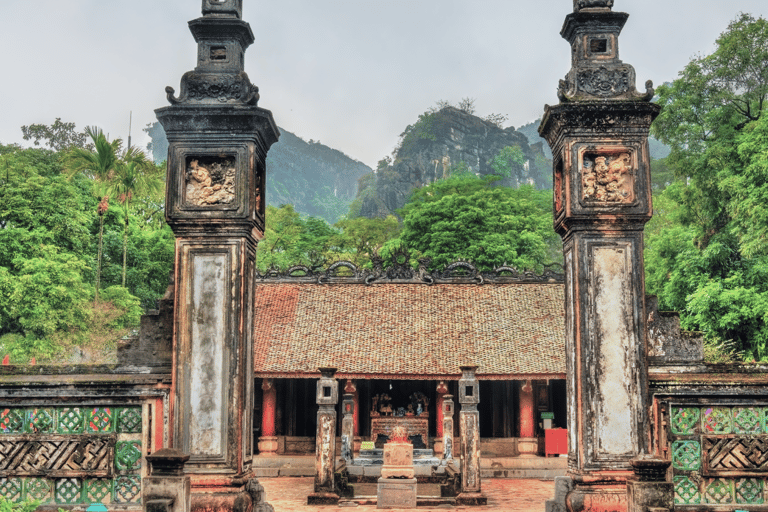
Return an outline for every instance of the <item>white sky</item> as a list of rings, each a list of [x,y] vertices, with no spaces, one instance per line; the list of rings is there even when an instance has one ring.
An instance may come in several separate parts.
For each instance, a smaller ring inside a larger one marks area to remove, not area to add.
[[[272,110],[277,124],[306,139],[318,140],[372,166],[391,151],[403,129],[439,99],[457,102],[464,97],[476,98],[477,115],[508,114],[510,125],[519,126],[540,117],[545,103],[557,103],[556,86],[570,68],[568,43],[558,36],[565,16],[572,11],[572,0],[244,0],[244,19],[250,23],[257,40],[246,52],[246,72],[261,91],[259,106]],[[113,137],[127,138],[129,111],[133,111],[133,143],[145,146],[148,139],[140,128],[155,120],[153,110],[166,104],[164,86],[171,85],[178,91],[181,74],[195,67],[196,47],[186,22],[200,16],[200,0],[0,0],[0,46],[3,54],[0,84],[0,143],[23,143],[20,125],[53,122],[57,116],[78,126],[98,125]],[[619,43],[622,60],[636,67],[639,89],[649,78],[657,85],[673,79],[695,53],[712,51],[715,39],[741,11],[764,16],[768,11],[766,0],[616,0],[614,10],[631,13]]]

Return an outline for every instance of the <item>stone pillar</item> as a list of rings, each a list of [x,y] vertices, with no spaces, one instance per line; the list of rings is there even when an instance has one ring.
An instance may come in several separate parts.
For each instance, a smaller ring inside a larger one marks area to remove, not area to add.
[[[480,400],[479,393],[479,382],[475,375],[477,366],[461,366],[462,375],[459,381],[459,401],[461,405],[460,418],[460,445],[461,467],[461,493],[456,497],[457,504],[468,505],[483,505],[487,503],[487,499],[481,492],[479,412],[477,406]]]
[[[569,511],[627,511],[627,480],[632,474],[631,460],[648,451],[648,400],[644,301],[643,230],[652,213],[648,137],[649,126],[661,108],[651,102],[654,92],[649,81],[643,94],[635,89],[635,70],[618,59],[618,37],[629,15],[611,11],[612,0],[575,1],[573,13],[567,16],[561,34],[572,46],[572,69],[559,87],[560,105],[547,107],[539,131],[553,150],[554,215],[556,231],[563,237],[566,281],[565,293],[569,447],[568,472],[574,484],[566,500]]]
[[[538,451],[538,440],[535,436],[535,408],[532,382],[530,379],[523,382],[519,390],[519,415],[520,437],[518,440],[518,449],[521,457],[535,457]]]
[[[337,368],[320,368],[321,377],[317,384],[316,403],[318,404],[316,446],[316,456],[314,492],[308,496],[308,505],[337,504],[340,496],[335,491],[334,477],[335,463],[336,429],[336,412],[335,407],[338,402],[338,382],[333,378]]]
[[[672,512],[674,508],[674,483],[666,481],[666,474],[671,462],[666,460],[650,457],[643,457],[631,461],[635,476],[627,482],[628,503],[628,512]]]
[[[169,145],[165,210],[166,220],[176,235],[174,323],[171,418],[170,432],[171,446],[191,455],[185,470],[192,477],[192,509],[228,510],[249,496],[245,487],[252,474],[253,350],[252,343],[254,272],[256,246],[264,231],[264,194],[265,162],[268,149],[280,136],[270,111],[258,107],[258,88],[250,82],[244,70],[244,51],[255,39],[249,24],[242,20],[242,0],[202,0],[203,16],[188,23],[198,46],[196,69],[183,75],[179,97],[171,87],[165,88],[170,105],[154,111],[167,134]]]
[[[445,381],[439,381],[436,390],[437,395],[436,408],[436,437],[433,448],[435,455],[441,456],[444,452],[443,435],[443,421],[444,415],[443,408],[444,396],[449,391]]]
[[[454,411],[453,395],[447,394],[442,396],[442,406],[441,410],[442,418],[442,436],[443,454],[442,463],[445,464],[449,463],[453,458],[453,453]]]
[[[258,447],[260,455],[265,456],[276,456],[278,448],[278,441],[275,434],[276,402],[276,390],[273,379],[264,378],[262,382],[263,397],[262,406],[262,434],[259,438]]]
[[[348,464],[353,463],[354,426],[355,404],[354,395],[346,392],[343,396],[342,407],[343,415],[342,419],[341,440],[341,458]]]
[[[184,465],[191,457],[174,448],[165,448],[145,457],[149,466],[149,476],[142,479],[142,493],[141,500],[144,506],[144,510],[148,512],[189,512],[191,508],[191,484],[190,477],[184,475]]]

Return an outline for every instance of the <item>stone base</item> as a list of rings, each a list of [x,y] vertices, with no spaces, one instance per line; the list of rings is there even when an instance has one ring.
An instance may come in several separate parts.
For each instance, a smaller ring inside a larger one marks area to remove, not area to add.
[[[442,440],[435,440],[433,447],[434,454],[440,458],[444,452],[443,451],[443,444]]]
[[[457,505],[474,506],[480,506],[487,505],[487,497],[481,493],[468,493],[461,493],[456,497],[455,501]]]
[[[334,505],[338,504],[340,497],[334,493],[329,493],[319,492],[308,495],[307,502],[308,505]]]
[[[417,481],[415,478],[405,479],[399,479],[379,478],[377,490],[377,509],[389,509],[393,508],[404,509],[417,507]]]
[[[381,478],[386,479],[394,478],[403,479],[412,479],[415,475],[415,471],[413,466],[395,466],[383,465],[381,469]]]
[[[644,512],[655,509],[672,511],[674,507],[674,483],[663,481],[627,481],[628,505],[628,512]]]
[[[590,512],[598,510],[602,512],[627,512],[628,507],[627,492],[627,484],[617,484],[609,485],[597,485],[577,484],[568,494],[566,498],[566,506],[568,512]]]
[[[259,437],[258,445],[259,455],[262,456],[277,456],[278,448],[278,440],[277,436],[265,436],[263,437]]]
[[[519,438],[517,442],[517,447],[521,457],[536,457],[538,453],[539,442],[537,438]]]

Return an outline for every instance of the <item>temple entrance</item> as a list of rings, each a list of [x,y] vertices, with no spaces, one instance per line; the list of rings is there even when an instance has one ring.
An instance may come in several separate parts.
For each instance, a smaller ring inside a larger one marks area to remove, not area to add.
[[[356,449],[364,441],[383,442],[382,438],[371,436],[391,422],[401,419],[423,423],[424,434],[416,443],[424,442],[425,448],[433,449],[438,438],[438,408],[440,380],[379,379],[355,379],[353,382],[358,402],[356,422]],[[255,380],[254,445],[263,434],[265,402],[265,395],[274,392],[275,398],[273,435],[277,437],[276,455],[313,455],[315,450],[316,414],[315,394],[316,380],[304,378],[270,378],[274,391],[264,391],[261,378]],[[527,380],[480,380],[480,430],[482,455],[486,457],[516,457],[520,455],[519,442],[521,436],[521,392]],[[547,429],[566,429],[566,396],[565,381],[561,379],[530,380],[534,400],[532,414],[534,437],[540,442],[536,455],[545,456],[545,437]],[[455,396],[457,392],[457,381],[442,381],[445,387],[441,391]],[[340,401],[337,407],[338,418],[342,418],[342,405]],[[341,421],[337,425],[337,436],[341,435]],[[458,436],[458,421],[453,435]],[[456,403],[456,415],[460,410],[460,405]],[[347,381],[340,379],[342,389]],[[413,404],[419,398],[420,404]]]

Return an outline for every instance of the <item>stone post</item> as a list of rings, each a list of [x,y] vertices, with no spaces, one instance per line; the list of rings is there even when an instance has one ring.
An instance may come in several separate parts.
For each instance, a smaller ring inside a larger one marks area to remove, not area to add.
[[[442,435],[443,453],[442,464],[448,464],[453,458],[454,409],[453,395],[447,394],[442,396]]]
[[[174,448],[165,448],[145,457],[149,466],[149,476],[142,479],[142,501],[145,512],[189,512],[191,508],[191,482],[190,477],[184,475],[184,465],[191,457]]]
[[[674,508],[674,483],[666,481],[666,474],[671,462],[661,459],[650,457],[643,457],[631,461],[635,476],[627,482],[628,503],[628,512],[671,512]]]
[[[314,492],[308,496],[308,505],[337,504],[340,496],[335,491],[334,477],[335,463],[336,429],[336,412],[335,407],[338,402],[338,382],[333,378],[337,368],[320,368],[321,377],[317,384],[316,403],[318,404],[316,446],[316,458]]]
[[[569,447],[568,473],[575,485],[565,500],[569,511],[627,511],[627,480],[632,474],[631,460],[648,451],[648,398],[644,301],[643,230],[652,213],[648,137],[649,126],[661,108],[651,102],[654,92],[649,81],[643,94],[635,89],[635,69],[618,59],[618,37],[629,15],[612,11],[609,0],[574,3],[574,12],[567,16],[561,34],[571,44],[572,69],[559,86],[560,105],[547,107],[539,131],[553,150],[554,215],[556,231],[563,237],[566,280],[565,293]]]
[[[341,440],[341,458],[348,464],[352,464],[354,456],[354,426],[355,404],[354,395],[346,392],[343,396],[342,407],[343,415],[342,419]]]
[[[258,447],[260,455],[265,456],[277,456],[278,442],[276,435],[275,424],[277,400],[276,399],[276,390],[273,379],[264,378],[262,382],[263,397],[262,402],[262,434],[259,438]]]
[[[436,437],[433,448],[435,455],[439,456],[443,454],[444,450],[443,437],[443,420],[444,416],[443,409],[444,396],[449,391],[445,381],[439,381],[436,388],[437,397],[436,406]]]
[[[356,385],[354,381],[350,379],[347,379],[344,388],[344,394],[352,394],[353,400],[353,438],[352,447],[353,453],[359,452],[361,443],[360,433],[359,406],[359,393]]]
[[[519,413],[520,437],[518,441],[518,449],[521,457],[534,457],[538,451],[538,440],[535,436],[535,412],[533,387],[531,379],[524,381],[519,391]]]
[[[170,105],[154,111],[167,134],[169,145],[165,210],[166,220],[176,235],[174,325],[170,445],[190,455],[185,471],[192,477],[192,509],[229,510],[248,496],[245,486],[252,475],[253,348],[252,343],[254,272],[256,245],[263,235],[265,162],[268,149],[280,135],[270,112],[257,106],[259,95],[244,70],[244,51],[255,39],[249,24],[242,20],[242,0],[202,0],[203,16],[188,23],[197,44],[197,67],[182,77],[179,97],[171,87],[165,88]]]
[[[459,381],[459,400],[461,407],[459,420],[460,424],[461,486],[461,492],[456,499],[457,504],[468,505],[483,505],[487,504],[487,499],[481,492],[479,412],[477,406],[480,400],[479,391],[479,382],[475,375],[477,366],[461,366],[462,375]]]

